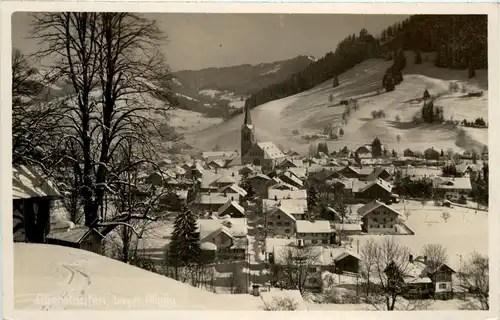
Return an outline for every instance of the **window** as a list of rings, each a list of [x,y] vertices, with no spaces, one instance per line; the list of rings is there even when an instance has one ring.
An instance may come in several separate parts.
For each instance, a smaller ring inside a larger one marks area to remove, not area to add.
[[[322,240],[323,245],[324,244],[328,244],[328,240]]]
[[[290,222],[285,222],[284,225],[286,226],[290,226]]]
[[[285,229],[285,233],[288,233],[286,234],[290,233],[290,229]]]
[[[280,215],[277,215],[277,218],[278,220],[282,218],[281,217]]]
[[[316,272],[316,267],[309,267],[308,270],[310,272]],[[310,279],[314,279],[316,278],[312,278]]]
[[[268,226],[273,226],[273,222],[268,222]]]
[[[312,242],[311,240],[312,244],[317,244],[317,240],[312,240]]]
[[[446,289],[447,287],[446,283],[440,283],[439,285],[439,289]]]

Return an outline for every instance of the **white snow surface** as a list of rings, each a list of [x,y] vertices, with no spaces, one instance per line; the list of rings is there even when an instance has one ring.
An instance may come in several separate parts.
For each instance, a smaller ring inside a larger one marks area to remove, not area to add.
[[[407,148],[421,152],[429,147],[446,150],[450,148],[457,152],[473,148],[481,150],[483,146],[488,144],[487,129],[464,128],[460,126],[455,127],[445,124],[413,124],[413,116],[421,114],[421,104],[410,101],[422,97],[424,90],[428,89],[431,95],[440,95],[434,104],[443,107],[445,120],[452,118],[460,121],[464,119],[473,120],[478,117],[488,118],[488,101],[487,70],[476,70],[476,78],[468,79],[466,70],[452,70],[435,67],[432,61],[426,61],[420,65],[413,64],[413,54],[407,52],[407,66],[403,71],[404,81],[392,92],[381,92],[382,75],[393,62],[379,59],[370,59],[359,64],[339,76],[340,85],[333,89],[331,79],[307,91],[281,99],[264,103],[251,111],[258,141],[270,140],[286,149],[293,149],[300,153],[306,154],[311,142],[305,140],[300,136],[324,133],[323,129],[328,126],[343,128],[345,135],[336,141],[328,141],[329,150],[358,146],[372,141],[374,136],[378,136],[388,148],[401,151]],[[216,144],[229,149],[239,148],[240,130],[243,119],[243,114],[213,127],[186,136],[186,141],[201,149],[211,149]],[[339,102],[350,97],[358,100],[359,110],[351,113],[347,125],[342,125],[341,116],[345,109]],[[464,93],[449,93],[450,82],[458,82],[461,86],[465,86],[466,92],[483,91],[483,96],[479,98],[463,98]],[[383,110],[387,117],[380,119],[373,119],[371,113],[378,110]],[[466,134],[465,139],[459,137],[459,131],[463,128]],[[395,121],[395,116],[400,116],[400,124]],[[329,95],[333,96],[334,102],[329,102]],[[293,134],[294,129],[299,130],[300,134]],[[398,134],[401,139],[397,140]]]
[[[16,243],[14,247],[14,308],[29,310],[70,310],[81,309],[104,310],[122,310],[126,309],[149,310],[260,310],[264,307],[261,299],[248,294],[233,295],[225,294],[215,294],[121,262],[83,250],[53,245]]]

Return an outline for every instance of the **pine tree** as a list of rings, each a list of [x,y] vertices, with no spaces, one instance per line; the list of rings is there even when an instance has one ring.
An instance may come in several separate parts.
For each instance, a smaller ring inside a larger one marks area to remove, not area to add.
[[[188,266],[197,262],[200,256],[200,241],[197,231],[196,219],[193,213],[185,206],[184,206],[182,210],[177,216],[174,222],[174,229],[172,235],[171,243],[169,244],[168,259],[170,264],[175,267],[177,272],[179,267]]]
[[[335,76],[333,80],[333,86],[334,88],[339,86],[339,83],[338,76]]]
[[[374,157],[378,157],[382,156],[382,145],[380,140],[377,136],[373,141],[372,144],[372,156]]]
[[[341,128],[340,127],[339,134],[341,136],[345,135],[344,134],[344,130]]]
[[[426,88],[423,94],[423,99],[428,99],[430,98],[430,94]]]
[[[307,195],[307,201],[308,211],[312,211],[317,205],[318,203],[318,194],[316,188],[312,185],[308,188]]]

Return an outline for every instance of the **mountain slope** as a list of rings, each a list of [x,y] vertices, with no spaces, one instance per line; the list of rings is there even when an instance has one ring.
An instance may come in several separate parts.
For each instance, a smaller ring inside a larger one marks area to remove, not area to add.
[[[346,145],[351,148],[371,142],[376,135],[391,149],[400,150],[408,148],[422,151],[431,146],[438,149],[446,149],[451,148],[457,151],[472,148],[480,149],[487,144],[487,129],[464,128],[465,136],[459,134],[460,127],[454,128],[450,124],[416,125],[412,122],[413,116],[421,113],[421,104],[412,104],[411,100],[421,97],[426,87],[432,95],[442,95],[435,101],[435,105],[443,106],[445,121],[453,116],[455,120],[467,119],[472,120],[480,116],[486,120],[488,116],[487,89],[487,72],[479,69],[475,78],[467,80],[467,71],[440,69],[432,64],[433,55],[425,56],[423,65],[413,65],[413,53],[407,53],[408,64],[404,71],[404,81],[392,92],[379,92],[383,75],[392,62],[379,59],[366,60],[339,76],[340,86],[333,88],[329,80],[307,91],[285,98],[268,102],[259,106],[252,110],[252,117],[257,133],[257,140],[271,140],[286,149],[292,148],[299,152],[306,153],[311,142],[303,139],[303,135],[321,134],[326,127],[342,127],[345,133],[338,141],[328,141],[329,150],[339,149]],[[205,130],[186,136],[187,142],[207,151],[217,145],[224,149],[235,149],[239,147],[239,132],[243,119],[241,115],[229,121]],[[461,98],[462,93],[448,93],[449,82],[459,81],[469,91],[482,90],[486,92],[481,98]],[[342,125],[341,117],[345,108],[339,105],[340,99],[358,98],[359,110],[351,114],[347,125]],[[370,113],[375,110],[384,110],[386,118],[373,120]],[[401,119],[400,124],[394,120],[397,114]],[[334,97],[334,102],[329,102],[330,93]],[[299,130],[300,134],[292,134],[294,129]],[[399,134],[401,141],[396,141]]]
[[[180,103],[180,108],[187,110],[199,112],[211,117],[229,118],[231,114],[244,106],[245,100],[249,95],[270,85],[281,82],[310,65],[315,59],[309,56],[299,56],[292,59],[270,63],[264,63],[256,65],[243,65],[219,68],[208,68],[200,70],[187,70],[174,72],[173,88]]]

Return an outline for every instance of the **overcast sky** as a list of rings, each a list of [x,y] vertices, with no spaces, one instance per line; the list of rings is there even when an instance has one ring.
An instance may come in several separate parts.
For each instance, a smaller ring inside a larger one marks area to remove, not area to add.
[[[403,15],[372,15],[292,14],[244,14],[160,13],[158,14],[144,14],[147,18],[156,20],[160,29],[167,34],[169,41],[164,47],[164,53],[172,70],[196,69],[244,64],[256,64],[287,59],[300,55],[311,55],[318,59],[330,51],[334,51],[338,42],[350,34],[358,34],[363,27],[376,36],[388,26],[407,17]],[[23,12],[12,15],[12,45],[25,53],[31,53],[37,49],[36,41],[28,39],[31,20],[28,13]]]

